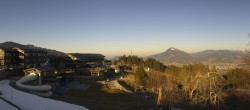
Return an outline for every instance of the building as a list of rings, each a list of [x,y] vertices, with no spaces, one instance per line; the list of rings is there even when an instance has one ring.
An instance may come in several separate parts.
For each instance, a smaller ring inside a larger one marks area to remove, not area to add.
[[[54,69],[55,68],[53,68],[49,66],[45,66],[43,67],[35,68],[31,68],[23,70],[23,71],[25,74],[25,76],[29,75],[30,73],[34,73],[39,74],[40,72],[42,79],[57,77],[56,76]]]
[[[58,89],[59,89],[60,84],[60,80],[57,76],[57,74],[55,74],[54,68],[53,68],[49,66],[42,66],[44,67],[35,68],[31,68],[23,70],[23,71],[25,74],[25,76],[29,75],[30,73],[34,73],[38,75],[38,79],[36,81],[39,85],[46,84],[50,85],[52,87],[52,91],[54,92]]]
[[[79,62],[88,64],[92,67],[94,68],[96,67],[100,67],[104,66],[105,56],[100,54],[93,54],[77,53],[71,53],[67,54],[66,60],[67,59],[75,62]]]
[[[38,67],[44,65],[47,61],[47,52],[43,50],[33,49],[27,49],[13,48],[13,50],[18,52],[19,53],[18,56],[20,60],[20,63],[21,67],[26,68],[31,68]]]
[[[66,55],[66,59],[67,63],[65,65],[67,71],[71,70],[71,71],[75,72],[75,73],[80,75],[83,74],[87,74],[92,75],[92,73],[99,73],[99,71],[97,72],[92,72],[97,69],[95,68],[103,67],[104,62],[105,60],[105,56],[100,54],[92,54],[76,53],[70,53]],[[99,69],[102,70],[104,69]]]
[[[47,52],[42,50],[34,49],[26,49],[14,48],[10,48],[0,47],[0,69],[4,70],[7,69],[27,68],[37,67],[42,66],[45,62],[46,64],[47,58]]]
[[[20,64],[19,54],[20,53],[10,48],[6,48],[2,47],[0,49],[0,70],[10,69],[14,69],[20,67],[19,62]]]
[[[47,57],[49,61],[48,60],[49,65],[55,68],[58,68],[60,64],[64,63],[65,61],[65,56],[58,56],[49,54],[48,56],[47,54]]]

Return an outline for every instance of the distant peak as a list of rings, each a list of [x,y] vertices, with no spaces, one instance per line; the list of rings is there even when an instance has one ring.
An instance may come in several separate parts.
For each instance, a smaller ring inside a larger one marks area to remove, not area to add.
[[[173,47],[169,47],[171,48],[167,49],[167,51],[171,51],[180,50],[178,49]]]

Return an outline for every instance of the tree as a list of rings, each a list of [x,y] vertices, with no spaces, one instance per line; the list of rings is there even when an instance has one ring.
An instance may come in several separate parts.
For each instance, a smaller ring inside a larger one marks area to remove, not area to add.
[[[147,84],[147,88],[151,89],[151,91],[155,93],[158,88],[163,88],[163,85],[164,87],[167,83],[167,79],[165,75],[160,72],[156,71],[151,71],[148,73]]]
[[[117,65],[117,60],[114,60],[113,63],[113,65]]]
[[[120,64],[124,64],[133,65],[142,66],[144,62],[143,63],[143,59],[139,57],[134,55],[132,56],[128,55],[130,56],[126,56],[124,55],[118,58],[120,59],[117,61],[122,63]]]
[[[195,77],[190,77],[190,78],[186,84],[184,85],[186,89],[185,91],[188,93],[188,98],[190,103],[196,105],[196,104],[201,105],[199,104],[207,105],[218,106],[222,103],[224,102],[224,93],[222,90],[223,86],[225,86],[225,81],[223,77],[214,72],[207,72],[207,74],[196,73]]]
[[[135,84],[137,87],[141,86],[145,86],[146,85],[147,77],[148,79],[146,72],[145,72],[143,67],[141,66],[142,67],[138,67],[136,71],[134,77],[135,75]]]
[[[157,71],[159,71],[164,72],[166,67],[164,64],[152,58],[148,58],[145,62],[145,66],[153,69]]]
[[[249,72],[243,69],[241,69],[235,68],[237,69],[228,70],[227,75],[226,73],[227,77],[227,83],[232,85],[234,89],[235,88],[246,89],[250,88],[249,85],[250,85],[250,81],[249,80],[250,76]]]

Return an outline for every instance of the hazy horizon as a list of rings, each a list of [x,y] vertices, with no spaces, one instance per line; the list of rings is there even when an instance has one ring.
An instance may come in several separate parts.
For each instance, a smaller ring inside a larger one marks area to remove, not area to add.
[[[129,55],[132,49],[134,55],[146,56],[162,52],[171,47],[174,47],[189,53],[210,49],[221,50],[219,49],[240,50],[244,51],[247,47],[248,40],[248,34],[250,31],[250,18],[249,9],[250,1],[240,0],[212,0],[206,1],[196,0],[186,1],[182,0],[172,1],[165,1],[161,0],[157,1],[150,1],[128,0],[124,1],[110,0],[105,1],[99,0],[85,0],[65,1],[67,0],[53,1],[48,0],[38,1],[30,0],[16,1],[2,0],[0,3],[0,34],[1,42],[11,41],[23,44],[31,44],[37,46],[56,50],[68,53],[100,53],[105,55],[109,58],[119,55]]]

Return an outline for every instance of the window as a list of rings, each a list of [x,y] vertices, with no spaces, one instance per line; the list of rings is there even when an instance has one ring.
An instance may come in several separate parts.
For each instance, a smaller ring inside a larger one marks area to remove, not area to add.
[[[5,53],[5,56],[9,56],[9,53]]]

